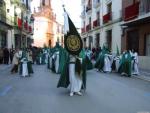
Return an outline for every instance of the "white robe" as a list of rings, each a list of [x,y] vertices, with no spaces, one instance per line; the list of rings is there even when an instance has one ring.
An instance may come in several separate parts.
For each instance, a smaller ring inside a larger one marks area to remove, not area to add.
[[[49,60],[50,64],[50,70],[52,67],[52,57],[51,55],[49,59],[51,60]]]
[[[115,58],[115,64],[116,70],[118,73],[118,70],[120,66],[120,58],[118,57]]]
[[[56,55],[55,68],[56,73],[58,73],[59,67],[59,52],[58,51],[54,54]]]
[[[24,61],[24,59],[21,60],[22,64],[22,76],[24,77],[29,75],[27,65],[27,61]]]
[[[104,64],[103,71],[106,72],[111,72],[111,61],[109,59],[107,54],[106,53],[104,60]]]
[[[133,63],[132,67],[133,66],[132,74],[137,74],[138,75],[139,74],[138,63],[138,54],[137,53],[133,53],[133,58],[134,56]]]
[[[75,64],[76,58],[74,56],[70,55],[70,62],[74,62],[75,63],[70,63],[69,66],[69,74],[70,88],[70,92],[79,92],[81,89],[82,84],[82,80],[77,74],[76,76],[75,69]]]

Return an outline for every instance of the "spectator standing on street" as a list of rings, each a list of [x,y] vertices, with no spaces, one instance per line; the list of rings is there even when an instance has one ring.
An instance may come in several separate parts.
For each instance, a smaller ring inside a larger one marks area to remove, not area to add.
[[[9,62],[9,50],[6,48],[5,47],[3,51],[4,57],[4,64],[8,64]]]
[[[3,51],[1,47],[0,49],[0,64],[4,63],[3,62]]]
[[[15,52],[14,56],[13,57],[13,62],[12,60],[13,68],[11,69],[11,73],[17,73],[18,71],[19,58],[19,51],[18,48]]]
[[[10,62],[12,65],[12,62],[14,54],[14,50],[12,49],[10,49]]]

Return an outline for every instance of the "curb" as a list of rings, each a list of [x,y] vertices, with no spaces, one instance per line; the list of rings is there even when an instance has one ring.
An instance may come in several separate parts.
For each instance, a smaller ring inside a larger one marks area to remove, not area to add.
[[[141,76],[143,75],[137,75],[139,76],[133,75],[132,74],[133,77],[143,80],[150,82],[150,76],[149,78],[147,77],[142,76],[144,77]]]

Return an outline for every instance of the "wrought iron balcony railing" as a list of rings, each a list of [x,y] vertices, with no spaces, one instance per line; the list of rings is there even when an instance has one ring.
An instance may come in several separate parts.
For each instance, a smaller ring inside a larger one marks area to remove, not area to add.
[[[135,3],[125,8],[124,16],[123,17],[124,21],[127,21],[135,18],[138,17],[139,13],[139,2],[138,2],[136,3]]]
[[[106,23],[112,20],[112,12],[109,12],[103,16],[103,23]]]

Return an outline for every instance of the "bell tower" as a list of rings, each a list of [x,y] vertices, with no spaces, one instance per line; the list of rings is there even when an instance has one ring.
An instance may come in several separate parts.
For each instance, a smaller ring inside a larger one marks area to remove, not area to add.
[[[43,6],[49,6],[51,9],[51,0],[41,0],[40,5]]]
[[[34,13],[35,21],[36,23],[36,20],[38,24],[35,24],[35,30],[37,31],[33,34],[37,33],[37,35],[38,36],[34,36],[39,38],[40,39],[41,37],[41,40],[36,42],[36,39],[35,41],[35,45],[39,45],[39,42],[42,47],[43,45],[44,44],[45,44],[50,47],[52,46],[54,34],[53,29],[53,24],[56,20],[56,19],[51,7],[51,0],[40,0],[40,6],[38,10],[39,11]],[[38,34],[38,33],[44,33],[39,35]],[[42,42],[43,44],[41,44]]]

